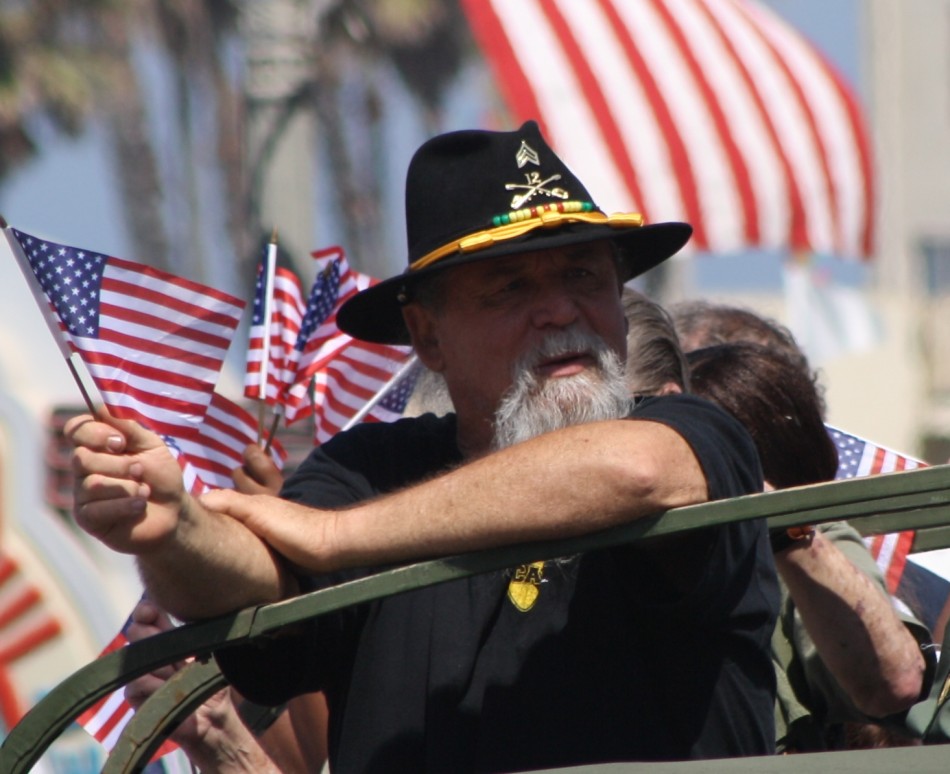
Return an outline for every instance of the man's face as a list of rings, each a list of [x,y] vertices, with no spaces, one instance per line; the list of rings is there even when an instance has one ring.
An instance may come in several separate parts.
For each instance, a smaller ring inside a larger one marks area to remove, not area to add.
[[[491,440],[493,418],[505,394],[513,386],[516,363],[524,362],[538,384],[579,378],[599,371],[597,345],[617,354],[621,362],[625,356],[625,326],[619,292],[620,285],[609,245],[596,243],[522,254],[470,264],[450,270],[443,283],[444,295],[438,309],[426,309],[415,303],[406,308],[406,318],[417,350],[424,363],[444,376],[458,414],[461,440],[474,447],[486,448]],[[570,342],[566,345],[547,346],[553,336]]]

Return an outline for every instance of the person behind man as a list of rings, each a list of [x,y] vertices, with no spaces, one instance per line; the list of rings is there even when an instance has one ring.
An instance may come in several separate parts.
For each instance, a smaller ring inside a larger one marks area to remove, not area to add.
[[[857,531],[844,522],[820,524],[809,540],[791,541],[781,533],[776,536],[776,563],[783,586],[782,612],[772,645],[779,680],[776,714],[778,750],[808,751],[868,743],[857,737],[879,736],[865,733],[858,727],[871,721],[901,732],[901,716],[929,686],[934,664],[929,632],[912,614],[896,610],[877,566]],[[775,489],[806,483],[800,457],[807,453],[813,464],[824,460],[825,468],[833,448],[823,424],[825,406],[816,375],[788,329],[747,309],[701,301],[675,304],[670,311],[679,337],[688,351],[710,344],[752,342],[765,346],[771,355],[783,357],[798,374],[786,375],[788,368],[773,367],[772,378],[788,380],[787,391],[797,384],[798,402],[807,407],[808,426],[771,425],[771,435],[764,432],[764,420],[753,412],[779,402],[781,385],[767,383],[765,364],[770,356],[758,359],[764,371],[744,386],[728,364],[707,362],[705,380],[695,390],[736,414],[759,422],[757,441],[767,478]],[[754,387],[762,393],[757,402],[737,406],[737,395],[746,396]],[[832,480],[835,471],[819,473],[818,467],[808,473],[815,480]],[[786,416],[776,404],[771,413]]]
[[[398,562],[516,543],[578,536],[683,505],[759,491],[763,483],[753,444],[738,422],[708,402],[681,394],[642,400],[632,412],[624,375],[625,335],[620,293],[623,282],[674,254],[690,236],[685,223],[643,224],[639,215],[605,215],[532,123],[512,132],[462,131],[439,136],[421,146],[409,166],[406,196],[409,269],[353,297],[338,312],[340,328],[367,341],[411,343],[423,364],[444,377],[456,413],[358,426],[316,449],[284,486],[283,499],[218,490],[195,501],[183,490],[179,468],[157,437],[133,424],[85,417],[66,428],[76,447],[76,521],[116,550],[134,553],[152,598],[183,619],[207,616],[338,582]],[[320,618],[282,637],[218,652],[219,663],[244,696],[273,704],[305,691],[324,690],[330,707],[330,763],[338,771],[508,771],[618,760],[695,758],[769,753],[773,748],[774,675],[767,650],[779,599],[765,528],[757,521],[703,529],[674,540],[625,545],[416,590]]]
[[[671,317],[662,306],[638,291],[628,287],[623,290],[622,301],[628,328],[626,373],[631,394],[635,396],[655,396],[689,391],[689,368]]]
[[[680,301],[670,307],[670,317],[684,353],[709,346],[737,342],[751,342],[759,344],[782,354],[811,378],[816,391],[822,416],[826,413],[824,388],[790,330],[775,320],[745,307],[696,299]]]

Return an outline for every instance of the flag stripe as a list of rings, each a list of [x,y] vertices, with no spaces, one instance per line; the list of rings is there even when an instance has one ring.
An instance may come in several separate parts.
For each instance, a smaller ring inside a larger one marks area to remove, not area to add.
[[[514,119],[538,118],[551,142],[585,181],[596,199],[612,209],[639,209],[649,221],[683,218],[693,224],[695,247],[724,252],[752,246],[781,247],[867,257],[873,244],[873,164],[864,120],[855,95],[829,63],[791,27],[770,10],[750,0],[598,0],[581,4],[568,0],[463,0],[463,6]]]

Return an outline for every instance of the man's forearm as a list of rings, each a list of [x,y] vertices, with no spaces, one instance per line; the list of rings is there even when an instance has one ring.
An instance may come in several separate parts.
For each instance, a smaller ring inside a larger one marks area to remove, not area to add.
[[[221,489],[202,496],[204,506],[238,520],[295,565],[313,574],[353,567],[367,567],[457,553],[522,542],[570,537],[600,530],[670,508],[706,501],[707,485],[699,463],[686,441],[669,427],[655,422],[625,420],[576,426],[548,434],[473,461],[445,475],[342,511],[322,510],[261,495],[249,496]]]
[[[155,602],[183,621],[211,617],[251,605],[275,601],[297,591],[295,583],[276,556],[263,541],[236,521],[208,511],[190,497],[182,511],[177,530],[162,546],[137,557],[139,570],[149,595]]]
[[[824,664],[860,710],[873,717],[882,717],[904,710],[917,699],[921,690],[925,666],[918,644],[896,613],[890,601],[879,588],[821,533],[817,532],[807,546],[804,541],[776,555],[776,565]]]
[[[705,478],[693,453],[681,436],[662,424],[645,421],[618,421],[570,428],[529,441],[475,461],[437,479],[337,515],[329,531],[327,566],[360,566],[475,550],[504,544],[567,537],[589,533],[669,508],[703,501],[707,498]]]

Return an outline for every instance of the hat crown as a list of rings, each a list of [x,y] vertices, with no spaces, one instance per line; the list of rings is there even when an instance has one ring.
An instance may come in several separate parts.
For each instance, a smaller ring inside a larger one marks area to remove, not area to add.
[[[406,191],[406,214],[409,263],[454,240],[491,227],[495,217],[538,205],[568,201],[591,201],[590,194],[580,181],[546,143],[536,122],[528,121],[515,131],[503,132],[476,130],[457,131],[435,137],[421,146],[411,160],[407,174]]]

